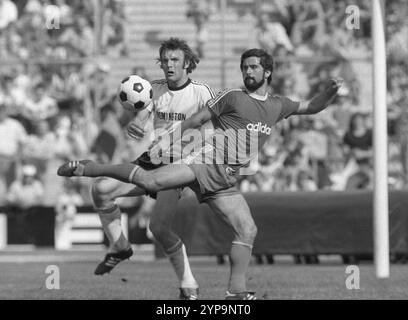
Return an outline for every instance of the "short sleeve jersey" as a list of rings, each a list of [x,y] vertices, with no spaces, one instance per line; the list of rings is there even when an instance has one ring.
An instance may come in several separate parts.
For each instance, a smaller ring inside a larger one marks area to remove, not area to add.
[[[231,164],[235,164],[239,166],[245,165],[256,156],[259,151],[272,133],[272,127],[281,120],[288,117],[296,112],[299,107],[299,102],[295,102],[286,97],[274,96],[267,95],[264,99],[248,94],[244,89],[230,89],[222,92],[213,99],[209,101],[207,105],[212,114],[212,121],[214,126],[215,132],[214,136],[216,149],[222,149],[224,152],[224,160]]]
[[[215,96],[213,92],[208,85],[189,79],[183,86],[175,89],[170,89],[165,79],[161,80],[156,80],[151,82],[153,91],[153,102],[147,109],[154,112],[153,125],[158,134],[163,130],[172,126],[176,126],[202,109],[206,105],[207,101]]]

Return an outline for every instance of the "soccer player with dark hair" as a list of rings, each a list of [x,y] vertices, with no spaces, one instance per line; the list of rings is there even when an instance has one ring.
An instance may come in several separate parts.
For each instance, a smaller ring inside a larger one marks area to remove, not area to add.
[[[257,154],[272,132],[271,127],[281,120],[292,115],[308,115],[317,113],[325,109],[336,95],[341,83],[341,79],[333,79],[328,82],[326,89],[308,101],[295,102],[285,97],[268,95],[268,87],[273,71],[273,57],[261,49],[252,49],[243,53],[240,64],[245,89],[226,90],[208,102],[205,108],[181,123],[179,128],[182,134],[188,129],[198,128],[211,119],[214,126],[214,134],[205,140],[205,145],[181,160],[179,164],[170,164],[148,172],[136,164],[103,165],[87,160],[71,161],[58,168],[58,176],[84,176],[91,177],[108,176],[121,181],[132,183],[142,189],[152,193],[164,190],[188,186],[194,191],[200,202],[206,202],[214,212],[227,221],[233,229],[234,237],[230,252],[230,276],[225,299],[250,300],[256,299],[254,292],[247,291],[246,282],[246,274],[251,257],[251,252],[257,229],[246,201],[235,185],[240,169],[245,168]],[[160,154],[163,144],[157,141],[150,150],[150,154]],[[232,151],[243,148],[244,152],[236,153]],[[225,147],[225,140],[231,145]],[[255,152],[250,150],[256,145]]]
[[[214,97],[212,90],[206,85],[190,79],[189,75],[196,67],[199,60],[185,41],[178,38],[170,38],[162,43],[159,49],[159,55],[158,62],[164,74],[164,79],[152,81],[153,96],[152,103],[136,115],[136,120],[130,123],[128,127],[128,134],[137,140],[143,139],[145,135],[144,125],[149,121],[153,122],[154,133],[158,135],[163,134],[169,127],[176,126],[203,108],[208,100]],[[133,253],[130,243],[123,233],[121,225],[121,210],[114,200],[120,197],[129,197],[145,195],[145,191],[133,185],[105,177],[100,177],[92,185],[91,194],[95,210],[98,212],[104,231],[109,240],[110,246],[104,260],[96,267],[95,274],[102,275],[109,272],[120,262],[131,257]],[[169,258],[179,280],[180,284],[180,299],[198,299],[198,285],[191,272],[184,245],[179,237],[171,230],[171,223],[176,212],[176,207],[182,190],[173,189],[149,194],[157,200],[153,212],[150,218],[150,230]],[[152,162],[147,151],[132,163],[146,170],[158,169],[162,164]],[[212,127],[210,121],[208,127]]]

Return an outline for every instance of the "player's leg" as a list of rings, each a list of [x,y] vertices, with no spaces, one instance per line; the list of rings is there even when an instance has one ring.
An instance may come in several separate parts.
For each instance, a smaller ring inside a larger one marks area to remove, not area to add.
[[[114,202],[116,198],[121,197],[139,196],[145,194],[144,190],[141,189],[132,184],[126,184],[110,178],[103,177],[96,179],[91,188],[91,195],[94,207],[100,218],[103,228],[103,229],[109,240],[110,246],[108,252],[117,252],[129,248],[129,243],[122,232],[121,223],[121,211],[117,204]]]
[[[99,177],[110,177],[123,182],[136,184],[139,187],[151,193],[156,193],[163,190],[167,190],[187,186],[196,180],[194,172],[187,164],[172,164],[161,167],[157,169],[147,171],[135,164],[119,164],[115,165],[105,164],[99,164],[89,160],[82,160],[80,161],[70,161],[61,166],[58,170],[58,175],[63,176],[76,176]]]
[[[219,197],[208,200],[207,202],[213,211],[219,215],[232,226],[234,233],[234,239],[232,243],[230,254],[230,277],[228,287],[228,293],[231,293],[233,297],[238,295],[236,294],[247,295],[246,280],[246,274],[251,257],[252,248],[257,231],[257,228],[251,215],[250,210],[244,198],[241,194],[232,194],[230,195],[223,195]],[[248,298],[254,298],[250,294]]]
[[[180,237],[173,232],[171,226],[176,212],[178,199],[179,199],[179,191],[175,190],[166,190],[158,193],[156,204],[150,219],[150,230],[163,248],[171,263],[180,283],[180,298],[189,300],[198,298],[198,284],[193,276],[187,256],[185,247]]]
[[[121,211],[118,205],[114,202],[116,198],[121,197],[139,196],[144,194],[144,190],[132,184],[126,184],[116,180],[104,177],[96,179],[91,188],[91,195],[94,207],[99,216],[103,229],[109,241],[109,246],[108,253],[105,257],[104,261],[99,264],[95,270],[95,274],[101,275],[111,271],[117,264],[125,259],[128,259],[133,253],[129,242],[126,238],[123,232],[121,222]]]

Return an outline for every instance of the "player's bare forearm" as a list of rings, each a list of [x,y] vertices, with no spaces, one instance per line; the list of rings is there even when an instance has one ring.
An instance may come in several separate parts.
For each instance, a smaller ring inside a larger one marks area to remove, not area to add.
[[[318,113],[325,109],[332,101],[335,97],[338,91],[342,84],[343,80],[339,78],[334,79],[330,79],[329,83],[324,91],[315,95],[311,100],[305,102],[301,102],[298,112],[295,114],[305,114],[305,115]]]
[[[186,131],[184,130],[198,128],[200,127],[209,120],[211,119],[212,115],[210,111],[207,107],[204,107],[204,108],[186,120],[182,122],[180,130],[181,130],[181,135]]]
[[[209,109],[206,107],[200,111],[196,113],[189,118],[184,121],[178,126],[172,126],[162,134],[160,137],[156,138],[149,148],[149,153],[151,158],[153,158],[160,154],[161,150],[167,150],[170,146],[170,139],[164,139],[162,138],[173,134],[173,138],[178,136],[182,137],[184,132],[189,129],[199,128],[206,122],[211,119],[212,114]],[[177,132],[176,136],[172,133]],[[176,141],[173,141],[174,144]]]

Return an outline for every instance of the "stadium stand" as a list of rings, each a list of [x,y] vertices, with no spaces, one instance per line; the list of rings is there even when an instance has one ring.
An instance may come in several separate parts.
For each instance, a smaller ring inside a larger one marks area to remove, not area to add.
[[[129,158],[129,147],[124,142],[122,110],[113,96],[119,81],[138,65],[151,80],[162,76],[155,59],[160,41],[171,36],[180,36],[195,45],[197,40],[197,23],[191,14],[194,1],[178,0],[103,1],[104,5],[96,12],[91,1],[37,0],[19,1],[3,0],[0,20],[0,149],[0,193],[6,194],[13,181],[21,176],[23,164],[36,164],[45,195],[42,205],[53,207],[63,188],[63,182],[55,179],[55,171],[59,164],[67,158],[92,157],[105,160],[107,150],[101,150],[95,142],[102,132],[112,136],[113,162]],[[347,131],[351,117],[356,112],[368,114],[372,109],[370,52],[369,1],[361,1],[361,29],[352,31],[336,27],[346,21],[345,9],[352,1],[260,1],[258,6],[251,0],[228,0],[223,22],[218,1],[207,1],[206,26],[207,38],[202,48],[202,60],[193,79],[207,83],[217,90],[241,85],[241,80],[237,62],[243,49],[264,45],[276,56],[276,66],[272,88],[273,94],[291,95],[295,99],[309,98],[322,84],[322,80],[335,75],[342,75],[346,81],[346,88],[328,111],[315,118],[290,119],[278,126],[260,156],[259,173],[240,181],[241,190],[247,192],[343,190],[353,184],[346,182],[360,168],[348,160],[351,156],[344,147],[343,138]],[[401,0],[388,0],[387,4],[389,143],[389,184],[392,189],[402,189],[408,186],[408,108],[408,68],[407,57],[408,22],[406,18],[405,2]],[[85,203],[89,205],[88,182],[77,180],[75,184]],[[267,30],[279,30],[280,37],[272,39],[274,45],[268,46]],[[53,23],[59,22],[60,29],[42,27],[46,22]],[[371,188],[370,181],[363,184],[355,183],[353,188]],[[2,139],[11,132],[10,127],[14,130],[13,139]],[[366,117],[367,127],[371,126],[370,117]],[[220,37],[224,25],[225,37]],[[0,197],[2,206],[7,200]],[[227,76],[223,81],[223,71]]]

